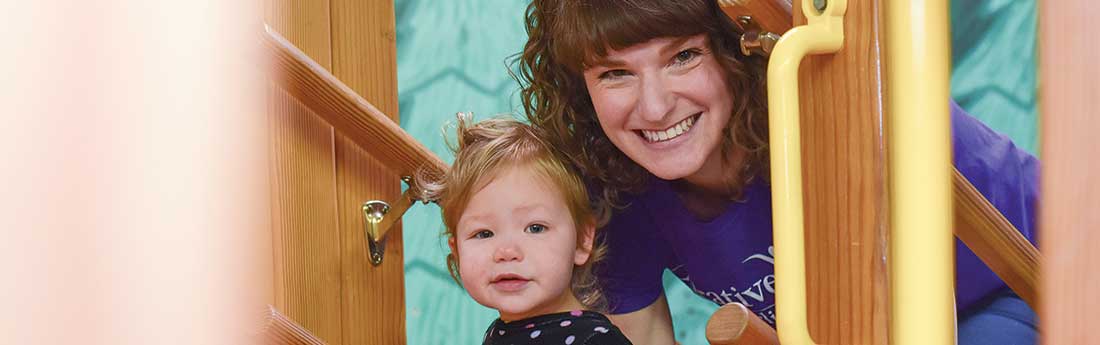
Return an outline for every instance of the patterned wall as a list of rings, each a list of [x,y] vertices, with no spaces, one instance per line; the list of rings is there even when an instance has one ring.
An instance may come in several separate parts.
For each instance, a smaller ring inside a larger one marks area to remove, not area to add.
[[[1032,0],[957,0],[951,2],[952,48],[952,59],[954,67],[951,82],[952,96],[962,107],[994,129],[1012,138],[1018,146],[1033,154],[1038,154],[1038,119],[1036,90],[1037,86],[1036,2]]]

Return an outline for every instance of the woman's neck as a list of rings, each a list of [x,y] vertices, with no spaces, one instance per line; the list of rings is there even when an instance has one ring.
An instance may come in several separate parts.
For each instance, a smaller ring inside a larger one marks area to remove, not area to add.
[[[700,194],[727,198],[732,197],[740,186],[736,185],[741,177],[748,155],[745,149],[740,147],[735,147],[723,156],[722,149],[716,148],[716,152],[709,157],[700,169],[693,174],[683,178],[682,182],[692,194]]]
[[[720,154],[712,156],[696,173],[677,181],[673,181],[672,185],[683,204],[696,218],[706,221],[713,219],[723,212],[732,198],[740,187],[739,182],[743,168],[746,163],[747,152],[742,148],[734,148],[724,159]]]

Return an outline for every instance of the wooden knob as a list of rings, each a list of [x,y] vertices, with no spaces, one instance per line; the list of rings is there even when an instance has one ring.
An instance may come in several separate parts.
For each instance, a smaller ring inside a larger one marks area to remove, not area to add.
[[[721,307],[711,315],[706,326],[705,333],[707,340],[711,345],[758,344],[779,344],[777,333],[773,328],[744,306],[738,303],[730,303]]]

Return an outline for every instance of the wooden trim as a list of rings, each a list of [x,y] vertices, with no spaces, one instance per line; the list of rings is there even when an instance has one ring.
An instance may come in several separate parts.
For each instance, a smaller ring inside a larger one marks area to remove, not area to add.
[[[1042,152],[1041,195],[1039,219],[1043,252],[1042,291],[1039,311],[1043,344],[1100,344],[1096,321],[1100,313],[1100,237],[1100,187],[1097,172],[1100,167],[1100,143],[1096,138],[1100,123],[1097,109],[1100,104],[1100,88],[1096,85],[1100,77],[1100,48],[1094,33],[1100,12],[1100,2],[1085,0],[1052,0],[1038,2],[1038,43],[1040,80],[1041,148]]]
[[[380,161],[384,162],[400,176],[414,176],[418,169],[422,169],[430,176],[441,176],[448,165],[411,136],[385,114],[361,97],[271,28],[265,27],[264,42],[274,59],[275,82],[300,101],[307,105],[336,129]]]
[[[260,343],[274,345],[327,345],[324,341],[315,336],[303,327],[278,311],[274,306],[268,305],[264,318],[265,324],[260,334],[261,339]]]
[[[787,0],[719,0],[720,7],[723,12],[737,23],[737,18],[741,16],[751,16],[756,23],[765,31],[775,33],[781,35],[791,28],[792,16],[791,1]]]
[[[890,310],[888,264],[889,203],[888,168],[884,113],[885,105],[883,42],[883,0],[868,1],[848,1],[843,21],[844,45],[836,54],[806,56],[800,67],[800,114],[807,279],[807,318],[810,337],[818,344],[886,344],[888,340]],[[808,24],[800,3],[794,6],[794,24]]]
[[[953,169],[954,173],[953,182],[954,187],[955,213],[954,229],[956,236],[960,239],[973,251],[1018,295],[1034,309],[1038,310],[1039,251],[971,184],[957,169]]]
[[[392,170],[391,162],[379,158],[376,140],[365,144],[344,128],[337,128],[335,146],[338,206],[341,242],[342,282],[343,344],[406,344],[405,286],[402,217],[411,202],[401,194],[400,174]],[[399,122],[394,1],[329,0],[332,8],[333,61],[331,73],[358,96],[370,102],[386,119],[398,124]],[[387,237],[380,237],[386,245],[380,265],[371,265],[362,206],[368,200],[384,200],[390,204],[390,209],[383,221],[382,231],[388,231]],[[418,142],[402,142],[408,146]]]
[[[769,325],[743,305],[739,303],[727,303],[713,313],[706,326],[706,338],[711,345],[734,345],[738,344],[761,345],[779,344],[778,336],[775,330]]]

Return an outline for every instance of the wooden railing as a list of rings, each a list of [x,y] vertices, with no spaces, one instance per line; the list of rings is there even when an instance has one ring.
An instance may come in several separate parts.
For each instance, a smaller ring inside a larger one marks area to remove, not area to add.
[[[265,323],[262,330],[258,335],[259,339],[258,343],[266,345],[325,345],[325,342],[311,333],[303,327],[281,313],[272,306],[268,305],[263,319]]]
[[[257,38],[267,61],[272,154],[273,241],[275,285],[273,304],[321,339],[341,344],[398,344],[406,342],[403,256],[401,222],[402,211],[413,204],[414,188],[400,193],[401,179],[421,171],[429,177],[441,175],[447,165],[397,125],[396,58],[392,2],[356,1],[337,4],[274,1],[265,31]]]
[[[955,169],[953,186],[954,190],[955,214],[954,229],[956,237],[961,240],[980,258],[1018,295],[1034,309],[1038,311],[1039,251],[961,174]]]
[[[419,169],[432,176],[440,176],[447,168],[447,164],[404,130],[396,123],[293,45],[270,27],[265,27],[264,42],[273,58],[276,83],[297,99],[308,106],[335,128],[372,155],[384,162],[400,176],[414,176]]]

